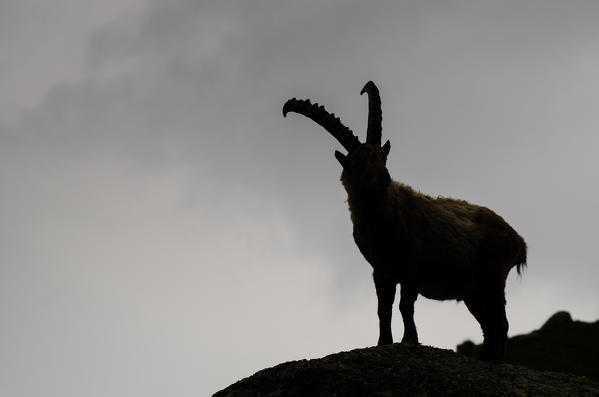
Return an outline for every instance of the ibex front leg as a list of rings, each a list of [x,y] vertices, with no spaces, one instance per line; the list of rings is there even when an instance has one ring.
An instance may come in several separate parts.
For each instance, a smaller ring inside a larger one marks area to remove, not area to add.
[[[402,285],[400,295],[400,304],[399,306],[404,325],[404,335],[401,343],[409,343],[418,344],[418,337],[414,319],[414,305],[417,298],[418,294],[414,289],[407,285]]]
[[[378,302],[379,331],[378,345],[393,344],[391,325],[391,322],[393,303],[395,295],[396,286],[394,282],[390,282],[388,277],[380,274],[374,273],[373,276],[375,284]]]

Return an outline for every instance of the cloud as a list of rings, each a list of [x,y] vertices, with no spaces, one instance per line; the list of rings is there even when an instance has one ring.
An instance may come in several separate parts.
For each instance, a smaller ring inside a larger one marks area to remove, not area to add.
[[[50,394],[121,395],[206,394],[256,370],[283,361],[369,345],[376,341],[376,304],[369,268],[353,243],[339,166],[331,154],[339,145],[315,124],[299,116],[282,117],[281,106],[290,97],[312,98],[324,104],[363,138],[367,102],[358,94],[363,82],[373,78],[382,89],[384,134],[393,142],[389,166],[392,175],[424,192],[459,197],[496,209],[526,237],[530,248],[529,268],[522,279],[511,276],[507,294],[512,333],[529,332],[559,308],[571,310],[574,317],[592,321],[597,315],[593,237],[599,220],[596,149],[598,134],[595,38],[597,6],[581,3],[565,6],[558,3],[382,2],[237,2],[151,1],[122,7],[111,2],[101,16],[74,3],[64,3],[63,15],[79,15],[82,19],[50,29],[27,26],[28,38],[50,33],[70,38],[67,52],[52,40],[48,62],[65,68],[27,81],[27,71],[42,71],[38,55],[31,60],[24,53],[40,54],[45,42],[27,38],[1,45],[16,45],[10,65],[27,63],[21,72],[0,71],[2,81],[11,81],[21,99],[9,107],[12,121],[0,125],[0,261],[2,270],[0,312],[7,329],[0,340],[2,384],[14,395]],[[449,348],[467,338],[482,339],[477,325],[463,305],[422,300],[417,302],[416,319],[423,343]],[[394,329],[396,339],[402,335],[401,319],[395,312]],[[11,103],[10,90],[1,93],[2,103]],[[18,29],[19,11],[9,29]]]

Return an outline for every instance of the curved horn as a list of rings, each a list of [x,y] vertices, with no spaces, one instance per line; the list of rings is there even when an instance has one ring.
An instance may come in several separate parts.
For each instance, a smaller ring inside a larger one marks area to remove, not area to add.
[[[367,133],[366,143],[377,144],[381,145],[382,120],[381,101],[378,88],[376,86],[372,81],[368,81],[362,90],[360,94],[368,93],[369,102],[369,109]]]
[[[335,117],[335,115],[327,112],[323,106],[316,103],[312,104],[309,100],[299,100],[294,98],[289,100],[284,104],[283,111],[284,118],[289,111],[301,114],[311,119],[320,125],[339,141],[346,150],[350,151],[358,145],[360,144],[359,140],[350,129],[342,124],[339,118]]]

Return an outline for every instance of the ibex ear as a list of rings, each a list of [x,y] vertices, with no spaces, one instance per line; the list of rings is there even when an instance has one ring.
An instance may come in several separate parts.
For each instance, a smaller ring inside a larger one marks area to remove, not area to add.
[[[383,151],[385,155],[385,157],[387,157],[390,151],[391,145],[389,140],[387,140],[385,144],[382,147]]]
[[[340,152],[336,150],[334,153],[334,154],[336,158],[343,167],[345,168],[347,163],[347,159],[346,155],[345,155]]]

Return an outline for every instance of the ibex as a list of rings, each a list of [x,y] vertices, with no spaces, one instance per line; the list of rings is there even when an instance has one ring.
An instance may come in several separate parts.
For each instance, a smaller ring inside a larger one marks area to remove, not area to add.
[[[294,112],[304,115],[322,126],[347,150],[348,155],[335,150],[335,157],[342,166],[341,181],[347,192],[355,242],[363,256],[371,264],[378,302],[379,334],[378,345],[393,343],[391,327],[392,308],[397,284],[401,285],[399,309],[403,319],[404,331],[402,343],[419,343],[413,316],[415,302],[419,294],[434,300],[462,300],[481,326],[484,337],[481,360],[498,362],[502,360],[507,339],[508,325],[505,310],[505,285],[508,273],[515,266],[519,274],[526,265],[526,242],[502,217],[485,207],[471,204],[465,201],[442,197],[434,198],[416,191],[409,186],[391,179],[386,164],[391,145],[389,141],[381,145],[382,120],[381,103],[378,88],[370,80],[360,94],[368,93],[369,109],[366,143],[362,143],[335,115],[327,112],[324,107],[306,100],[291,99],[284,104],[283,115]]]

